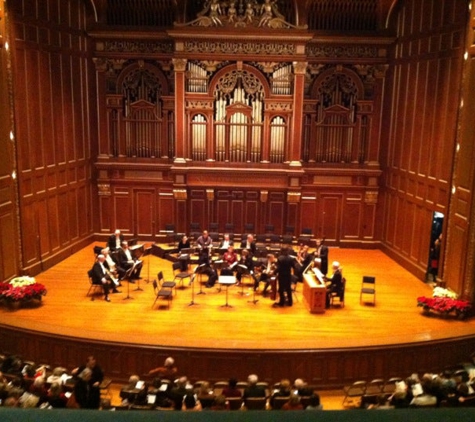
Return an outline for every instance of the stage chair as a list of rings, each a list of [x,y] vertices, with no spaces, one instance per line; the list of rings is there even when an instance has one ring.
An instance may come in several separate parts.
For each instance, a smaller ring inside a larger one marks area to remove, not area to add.
[[[267,241],[267,235],[265,234],[257,234],[256,237],[256,243],[259,244],[265,244]]]
[[[295,227],[293,226],[288,225],[286,226],[285,227],[285,232],[283,232],[287,235],[289,235],[293,236],[295,229]]]
[[[274,244],[279,244],[281,243],[281,239],[280,235],[276,234],[270,234],[269,238],[271,243]]]
[[[312,229],[310,228],[302,228],[302,233],[301,233],[302,235],[311,236],[312,234]]]
[[[293,236],[291,235],[283,235],[282,238],[282,244],[287,245],[292,245],[293,241]]]
[[[110,378],[106,377],[105,376],[103,380],[100,384],[99,387],[101,399],[105,398],[112,399],[112,395],[110,391],[110,387],[112,383],[112,381]]]
[[[174,275],[174,283],[177,279],[181,284],[181,288],[184,288],[183,281],[187,278],[191,280],[191,273],[184,271],[181,270],[181,263],[179,262],[173,262],[172,267]]]
[[[246,224],[245,224],[244,228],[245,232],[249,233],[253,233],[254,231],[254,224],[252,223],[248,223]]]
[[[219,231],[219,224],[214,222],[213,223],[209,223],[209,229],[210,233],[211,231],[215,231],[215,232]]]
[[[175,225],[173,224],[165,224],[165,231],[170,232],[175,232]]]
[[[265,232],[268,233],[273,233],[275,230],[275,226],[271,224],[266,224],[265,227]]]
[[[342,309],[344,306],[344,300],[346,285],[346,278],[342,278],[342,286],[340,291],[336,292],[331,292],[330,295],[330,305],[333,306],[338,304]],[[334,302],[337,301],[336,303]]]
[[[364,395],[366,391],[366,381],[356,381],[349,386],[343,388],[343,390],[345,395],[342,404],[343,407],[347,407],[351,405],[355,407],[359,407],[361,403],[361,400]],[[357,401],[357,405],[355,405],[355,401]]]
[[[201,231],[200,223],[195,222],[191,222],[190,225],[190,231]]]
[[[389,396],[393,394],[396,390],[396,383],[402,381],[402,377],[392,377],[386,381],[383,387],[383,393],[385,396]]]
[[[219,233],[215,231],[211,232],[209,232],[209,235],[213,242],[219,242]]]
[[[155,295],[155,299],[152,305],[152,310],[158,298],[165,298],[167,301],[167,308],[170,309],[170,302],[172,298],[172,291],[171,289],[161,288],[158,286],[157,280],[153,280],[153,282],[152,282]]]
[[[384,384],[385,384],[383,379],[374,379],[367,383],[365,393],[362,398],[361,407],[365,408],[369,405],[374,404],[378,404],[379,399],[383,394]]]
[[[226,223],[225,226],[225,230],[226,232],[230,232],[234,231],[234,224],[232,223]]]
[[[263,397],[249,397],[251,398],[246,398],[244,402],[247,409],[248,410],[265,410],[266,406],[267,398]]]
[[[363,295],[367,295],[372,297],[372,304],[375,305],[376,298],[375,283],[375,277],[371,276],[363,276],[360,294],[360,304],[363,300]]]
[[[161,288],[170,289],[172,290],[175,289],[175,297],[176,295],[176,283],[173,281],[165,281],[162,270],[161,272],[160,270],[157,275],[158,283]]]
[[[87,293],[86,296],[87,298],[91,293],[91,301],[94,301],[95,297],[93,296],[98,293],[98,292],[103,293],[103,289],[102,284],[97,284],[93,283],[92,278],[92,269],[87,272],[87,273],[89,280],[90,285]]]

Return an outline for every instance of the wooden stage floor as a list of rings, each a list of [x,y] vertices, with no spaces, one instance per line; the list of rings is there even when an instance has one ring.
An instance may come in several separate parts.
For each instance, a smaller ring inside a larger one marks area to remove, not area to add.
[[[27,329],[72,337],[141,345],[211,349],[278,350],[334,349],[414,343],[470,335],[475,332],[475,320],[464,321],[424,316],[415,299],[421,295],[431,295],[431,286],[416,278],[380,251],[330,248],[330,260],[340,260],[347,282],[345,307],[329,309],[325,314],[309,314],[302,296],[302,284],[298,285],[297,300],[293,307],[273,308],[271,299],[256,295],[257,304],[252,304],[252,290],[246,286],[244,296],[240,296],[241,287],[230,286],[228,301],[232,308],[221,307],[225,302],[225,290],[203,289],[206,294],[199,294],[199,286],[195,285],[194,306],[189,306],[192,299],[192,288],[186,283],[185,289],[179,289],[168,311],[165,301],[159,300],[153,309],[154,294],[151,282],[162,269],[166,279],[172,279],[172,262],[150,255],[144,257],[143,280],[138,284],[130,284],[129,299],[127,299],[127,282],[123,283],[121,293],[112,295],[110,304],[98,296],[93,302],[86,295],[89,285],[86,273],[93,264],[93,243],[66,260],[36,277],[37,281],[46,285],[48,292],[41,307],[33,309],[21,309],[13,312],[0,307],[0,318],[4,324]],[[376,306],[360,304],[360,287],[363,274],[376,276]]]

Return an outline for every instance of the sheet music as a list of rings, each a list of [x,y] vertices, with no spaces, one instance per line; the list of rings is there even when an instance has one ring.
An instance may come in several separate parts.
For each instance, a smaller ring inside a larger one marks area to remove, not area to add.
[[[315,266],[312,270],[316,277],[320,282],[322,284],[324,284],[324,277],[322,272],[316,267]]]

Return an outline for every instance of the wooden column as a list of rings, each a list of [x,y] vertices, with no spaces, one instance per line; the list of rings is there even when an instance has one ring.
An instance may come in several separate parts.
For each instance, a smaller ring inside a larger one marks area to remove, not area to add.
[[[187,150],[186,145],[187,140],[186,137],[187,130],[186,132],[185,95],[185,73],[187,61],[186,59],[172,59],[175,73],[175,128],[176,138],[175,163],[185,163],[186,153]]]
[[[294,87],[293,110],[293,117],[291,126],[290,149],[290,154],[288,158],[290,162],[290,166],[299,167],[301,166],[300,160],[301,156],[301,145],[303,125],[303,106],[305,82],[305,74],[307,66],[307,62],[293,62],[294,72]]]
[[[111,150],[109,142],[109,129],[108,113],[106,94],[106,78],[105,73],[109,67],[106,59],[98,58],[94,58],[93,60],[96,70],[96,81],[98,105],[97,109],[98,111],[98,126],[97,130],[98,142],[98,157],[109,157]]]

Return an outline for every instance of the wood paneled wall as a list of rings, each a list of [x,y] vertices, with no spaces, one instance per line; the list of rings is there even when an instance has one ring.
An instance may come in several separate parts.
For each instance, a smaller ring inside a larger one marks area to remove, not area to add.
[[[13,126],[11,100],[11,79],[12,75],[9,69],[11,58],[11,49],[6,47],[6,43],[10,44],[7,29],[7,14],[3,4],[0,7],[0,272],[0,280],[10,279],[18,273],[19,254],[17,208],[16,181],[14,177],[15,163],[15,144],[11,137]]]
[[[467,15],[467,2],[454,0],[441,2],[437,0],[425,1],[401,1],[391,18],[398,37],[394,47],[394,58],[388,77],[384,123],[382,139],[383,151],[382,163],[384,176],[384,188],[382,207],[383,218],[382,241],[388,252],[423,279],[428,265],[433,213],[437,211],[447,216],[451,188],[459,96]]]
[[[441,368],[465,361],[475,348],[475,341],[473,337],[456,340],[423,342],[418,344],[386,346],[382,347],[321,350],[286,351],[244,350],[224,350],[177,348],[167,348],[106,342],[88,339],[78,339],[1,326],[0,340],[3,350],[33,359],[37,362],[45,362],[53,366],[64,366],[71,370],[84,362],[89,355],[94,355],[105,371],[115,382],[126,381],[131,373],[144,374],[161,363],[171,354],[178,363],[181,373],[186,374],[190,380],[206,379],[212,383],[221,380],[232,370],[232,376],[245,380],[249,373],[258,373],[262,381],[275,382],[292,374],[305,378],[309,383],[317,385],[321,388],[338,388],[360,379],[388,378],[413,373],[440,372]]]
[[[9,2],[13,52],[15,132],[19,190],[22,255],[21,270],[34,274],[54,264],[79,247],[93,233],[93,188],[91,184],[91,155],[95,144],[93,131],[95,110],[94,91],[88,38],[85,31],[86,18],[86,8],[82,0],[50,1],[31,0],[27,1]]]
[[[475,134],[473,120],[475,113],[475,99],[473,93],[475,85],[475,1],[472,1],[471,16],[467,32],[466,51],[463,76],[463,81],[455,153],[455,163],[453,175],[447,235],[447,245],[444,266],[444,276],[454,290],[461,292],[464,296],[473,300],[475,296],[474,278],[475,274],[475,228],[473,224],[475,220],[475,197],[474,193],[475,173]]]

